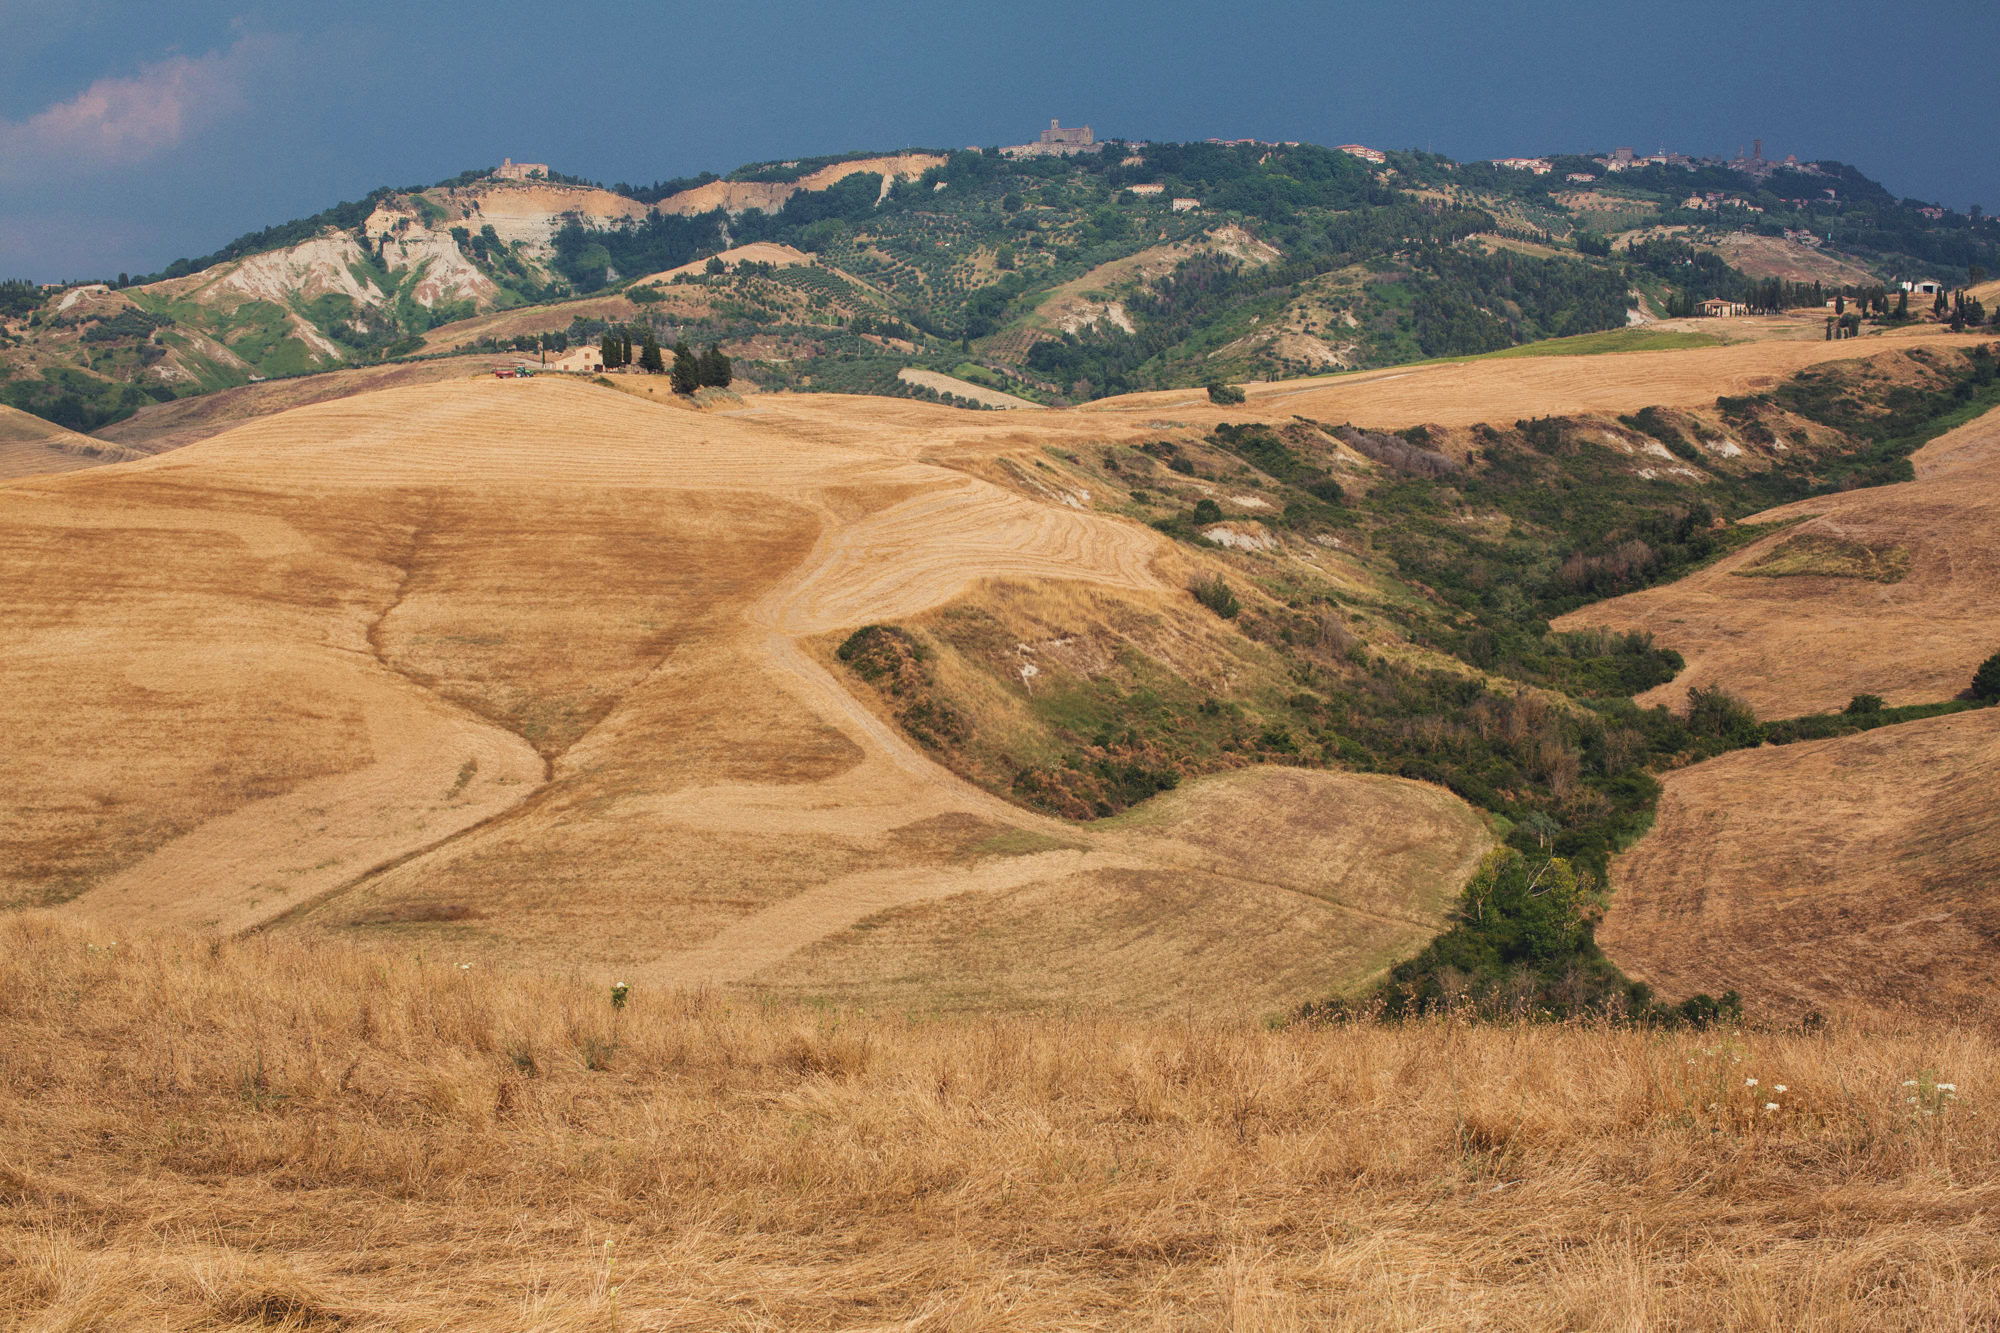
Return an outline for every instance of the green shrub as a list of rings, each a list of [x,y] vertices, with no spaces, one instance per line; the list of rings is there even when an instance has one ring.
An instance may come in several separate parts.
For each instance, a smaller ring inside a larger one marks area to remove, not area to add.
[[[1985,702],[2000,701],[2000,653],[1996,653],[1983,662],[1973,676],[1970,692],[1973,699]]]
[[[1192,585],[1190,590],[1197,601],[1224,619],[1233,619],[1241,612],[1241,603],[1224,579],[1218,574],[1205,579],[1198,580]]]
[[[1220,522],[1223,517],[1219,504],[1211,498],[1203,498],[1194,504],[1191,517],[1194,523],[1200,525]]]
[[[1234,386],[1212,381],[1205,386],[1210,402],[1219,405],[1237,405],[1246,402],[1246,396],[1243,390]]]
[[[1687,690],[1688,710],[1685,722],[1690,735],[1723,741],[1730,748],[1753,746],[1762,742],[1763,730],[1750,706],[1718,686],[1712,684],[1706,688],[1691,686]]]
[[[1878,713],[1886,706],[1886,701],[1879,695],[1865,693],[1854,695],[1844,710],[1848,715],[1858,715]]]

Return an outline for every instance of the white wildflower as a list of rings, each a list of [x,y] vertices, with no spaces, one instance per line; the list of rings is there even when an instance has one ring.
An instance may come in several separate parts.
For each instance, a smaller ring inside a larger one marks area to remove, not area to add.
[[[1783,1094],[1788,1091],[1787,1086],[1782,1084],[1780,1084],[1775,1086],[1774,1091],[1778,1094]]]
[[[1767,1102],[1764,1107],[1766,1112],[1773,1112],[1780,1109],[1778,1104],[1774,1102]]]
[[[1759,1081],[1755,1077],[1751,1078],[1746,1078],[1744,1085],[1746,1087],[1757,1087]]]
[[[1936,1085],[1937,1090],[1943,1092],[1956,1092],[1956,1085],[1952,1083],[1940,1083]]]
[[[1913,1087],[1917,1086],[1917,1080],[1913,1079],[1905,1079],[1902,1084],[1903,1087]]]

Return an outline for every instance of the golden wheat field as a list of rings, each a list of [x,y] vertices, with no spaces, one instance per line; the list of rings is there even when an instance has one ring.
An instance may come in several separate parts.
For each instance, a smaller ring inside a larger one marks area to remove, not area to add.
[[[1989,1123],[2000,1058],[1990,1036],[1939,1024],[1901,1033],[1654,1033],[1573,1026],[1250,1027],[1200,1018],[964,1017],[929,1021],[732,1000],[713,990],[635,987],[622,1011],[602,984],[511,976],[440,954],[398,958],[267,934],[236,942],[81,927],[37,913],[0,922],[0,1321],[15,1329],[915,1330],[976,1329],[1969,1329],[2000,1324],[2000,1140]]]

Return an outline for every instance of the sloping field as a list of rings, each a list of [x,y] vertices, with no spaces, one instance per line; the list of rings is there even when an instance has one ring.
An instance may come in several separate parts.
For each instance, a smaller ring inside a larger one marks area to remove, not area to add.
[[[817,263],[812,256],[786,245],[766,242],[756,242],[722,251],[714,257],[728,266],[743,262],[770,264],[779,267],[787,267]],[[703,259],[653,274],[639,280],[641,284],[671,282],[676,276],[704,273],[709,260]]]
[[[568,328],[572,320],[579,318],[621,321],[632,318],[639,308],[624,295],[615,294],[589,297],[578,300],[517,308],[478,315],[439,326],[423,335],[424,353],[451,351],[485,338],[508,339],[525,334],[539,334]]]
[[[503,358],[491,356],[480,358],[444,359],[354,368],[242,386],[145,407],[131,417],[103,428],[90,438],[122,444],[146,454],[157,454],[209,438],[246,423],[295,408],[389,388],[464,378],[467,373]]]
[[[1993,781],[2000,768],[2000,708],[1897,725],[1850,737],[1734,753],[1669,776],[1654,831],[1613,866],[1614,895],[1598,939],[1621,966],[1673,997],[1740,986],[1752,1011],[1791,1019],[1813,1008],[1831,1014],[1857,1009],[1994,1022],[2000,1011],[2000,802]]]
[[[1589,625],[1647,629],[1688,659],[1682,678],[1640,697],[1642,703],[1677,703],[1689,683],[1720,683],[1769,718],[1839,708],[1856,693],[1875,693],[1896,704],[1951,698],[1966,687],[1977,665],[2000,647],[2000,549],[1991,538],[2000,527],[2000,412],[1993,412],[1926,445],[1914,458],[1920,478],[1914,483],[1823,496],[1767,511],[1751,521],[1803,520],[1681,581],[1596,604],[1559,620],[1558,627]],[[1892,582],[1837,574],[1857,562],[1827,562],[1825,575],[1806,572],[1786,577],[1754,577],[1748,573],[1785,550],[1811,552],[1816,541],[1824,549],[1846,547],[1907,566],[1907,574]]]
[[[1033,401],[938,372],[905,367],[897,373],[900,380],[991,407],[1005,409],[1042,409],[1043,405]]]
[[[1082,412],[1171,412],[1176,419],[1202,423],[1296,414],[1320,420],[1394,429],[1420,424],[1463,426],[1554,414],[1615,413],[1645,405],[1706,407],[1718,397],[1768,388],[1805,368],[1826,361],[1868,356],[1890,349],[1883,340],[1863,338],[1843,342],[1761,341],[1726,346],[1638,352],[1590,357],[1527,357],[1420,365],[1324,378],[1246,385],[1247,407],[1214,408],[1201,390],[1166,390],[1109,398],[1086,406]],[[1929,328],[1912,338],[1950,340],[1951,335]],[[1899,337],[1893,346],[1912,345]]]
[[[84,436],[11,407],[0,405],[0,481],[21,477],[79,470],[144,456],[139,452]]]
[[[1793,282],[1807,283],[1819,281],[1836,287],[1846,285],[1868,287],[1880,284],[1880,278],[1852,260],[1779,237],[1734,233],[1721,237],[1711,248],[1732,266],[1753,278],[1778,278]]]
[[[574,381],[477,378],[368,392],[269,416],[161,458],[0,491],[0,582],[14,647],[0,665],[0,724],[19,737],[0,893],[99,919],[238,930],[271,924],[491,962],[546,966],[550,959],[659,982],[706,979],[790,992],[904,997],[911,988],[870,950],[870,920],[922,905],[925,928],[988,976],[935,1002],[1104,1003],[1144,1010],[1182,993],[1213,1009],[1271,1011],[1355,980],[1424,939],[1491,836],[1469,808],[1431,787],[1376,778],[1273,770],[1189,786],[1144,821],[1075,827],[1026,813],[953,777],[852,695],[805,642],[949,603],[992,579],[1085,580],[1143,605],[1186,595],[1153,572],[1165,540],[1147,528],[1004,490],[967,470],[1042,447],[1003,417],[886,400],[760,395],[742,410],[692,414]],[[1056,980],[1008,978],[1008,952],[1050,922],[1008,934],[967,925],[969,914],[997,912],[1016,922],[1087,890],[1106,905],[1060,929],[1074,959],[1118,942],[1117,974],[1076,962]],[[1272,820],[1260,844],[1208,845],[1249,810]]]

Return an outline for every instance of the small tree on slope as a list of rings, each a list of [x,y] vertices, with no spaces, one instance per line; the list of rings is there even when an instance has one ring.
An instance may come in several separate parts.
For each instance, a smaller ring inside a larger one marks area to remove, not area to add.
[[[2000,702],[2000,653],[1996,653],[1981,664],[1973,677],[1970,691],[1973,698],[1985,702]]]

